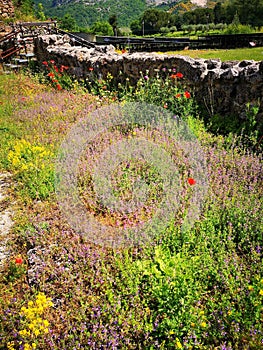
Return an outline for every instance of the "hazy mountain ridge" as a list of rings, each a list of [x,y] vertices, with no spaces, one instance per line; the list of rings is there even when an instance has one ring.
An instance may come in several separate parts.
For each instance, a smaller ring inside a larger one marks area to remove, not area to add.
[[[178,3],[182,2],[182,0],[135,0],[131,1],[123,0],[35,0],[35,3],[42,3],[47,16],[61,18],[68,12],[76,21],[79,26],[86,27],[97,21],[107,21],[110,15],[114,14],[118,17],[118,26],[128,26],[133,20],[138,19],[143,12],[149,7],[157,7],[168,9],[175,6]],[[208,0],[192,0],[192,3],[196,6],[203,6]]]

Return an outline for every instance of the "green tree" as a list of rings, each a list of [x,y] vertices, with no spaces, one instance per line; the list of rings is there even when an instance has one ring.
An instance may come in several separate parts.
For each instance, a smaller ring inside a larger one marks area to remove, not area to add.
[[[130,25],[130,29],[131,29],[133,35],[142,35],[142,23],[138,20],[134,20],[136,21],[132,21]]]
[[[41,3],[39,3],[36,8],[36,16],[39,20],[44,21],[45,21],[46,18],[44,12],[43,4]]]
[[[90,30],[91,32],[91,33],[104,36],[113,36],[114,34],[112,26],[108,23],[110,22],[98,22],[100,21],[96,22],[92,25]]]
[[[13,2],[14,6],[20,10],[22,14],[27,15],[33,15],[34,13],[34,5],[33,0],[14,0]]]
[[[182,16],[174,14],[173,13],[170,17],[170,24],[172,28],[174,26],[178,29],[176,30],[181,30],[183,23],[184,25],[183,21]]]
[[[162,27],[161,26],[160,31],[162,34],[166,34],[170,32],[170,29],[167,27]]]
[[[183,22],[186,24],[192,24],[194,25],[199,24],[203,24],[212,23],[214,20],[214,14],[212,9],[206,8],[198,8],[194,10],[186,12],[183,14]]]
[[[144,13],[141,19],[140,20],[141,23],[144,23],[144,33],[147,34],[155,34],[160,32],[161,27],[168,27],[170,23],[170,19],[171,15],[167,12],[155,9],[149,9],[144,12]]]
[[[63,18],[59,20],[59,27],[62,29],[69,31],[75,31],[77,30],[77,26],[76,21],[71,15],[72,14],[66,13]]]
[[[225,22],[226,20],[225,8],[222,5],[222,3],[218,2],[215,6],[213,10],[214,16],[214,23],[216,24]]]
[[[116,35],[117,37],[118,23],[116,14],[114,14],[110,16],[109,19],[109,23],[111,26],[113,30],[115,36]]]
[[[250,25],[254,27],[259,27],[263,25],[263,0],[245,0],[241,2],[240,0],[238,2],[240,5],[240,11],[239,13],[240,23]]]
[[[226,8],[226,13],[228,17],[229,22],[232,22],[236,13],[237,13],[241,24],[246,25],[250,25],[254,27],[259,27],[263,25],[263,0],[234,0],[233,2],[229,4]]]

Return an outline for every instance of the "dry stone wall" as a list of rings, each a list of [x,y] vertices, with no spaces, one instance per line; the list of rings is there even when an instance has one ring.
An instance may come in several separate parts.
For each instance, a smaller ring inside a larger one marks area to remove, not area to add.
[[[100,78],[105,78],[110,71],[117,83],[123,83],[128,76],[131,83],[135,83],[140,77],[142,72],[149,75],[155,74],[158,70],[175,68],[177,72],[184,73],[184,82],[187,88],[191,90],[200,104],[206,109],[209,114],[230,115],[239,115],[241,119],[246,117],[246,108],[247,104],[254,105],[260,104],[260,109],[258,117],[262,123],[263,117],[263,61],[260,62],[251,60],[239,61],[223,62],[213,59],[208,60],[202,59],[193,59],[187,56],[150,53],[126,53],[122,55],[116,53],[113,46],[108,46],[92,48],[76,46],[67,35],[64,36],[52,35],[37,37],[35,44],[35,54],[40,62],[45,60],[54,59],[57,63],[66,65],[70,67],[69,73],[79,78],[87,78],[91,79],[91,67],[93,76],[95,75]]]
[[[1,0],[0,3],[0,20],[2,19],[6,19],[14,16],[14,7],[12,1],[13,0]]]

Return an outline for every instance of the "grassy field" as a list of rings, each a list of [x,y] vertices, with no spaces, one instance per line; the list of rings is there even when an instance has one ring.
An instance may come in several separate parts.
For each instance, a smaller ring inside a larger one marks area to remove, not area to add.
[[[263,47],[257,47],[255,48],[232,49],[228,50],[192,50],[178,51],[170,52],[170,54],[176,54],[189,56],[193,58],[215,59],[219,59],[222,61],[231,61],[236,60],[240,61],[245,60],[249,60],[262,61],[263,59]]]
[[[3,205],[11,205],[14,223],[8,244],[10,255],[1,268],[0,285],[0,350],[146,349],[251,350],[263,349],[263,271],[262,204],[263,186],[262,155],[257,148],[250,148],[242,141],[250,139],[251,135],[235,135],[234,131],[224,136],[213,134],[207,130],[199,115],[190,91],[185,91],[180,73],[172,79],[169,73],[165,78],[142,77],[133,91],[128,86],[122,87],[121,107],[129,117],[121,124],[117,118],[120,112],[115,106],[117,95],[104,81],[98,81],[91,94],[74,82],[62,77],[61,69],[48,74],[50,84],[42,85],[34,78],[20,74],[0,77],[0,171],[12,173],[12,183],[8,200]],[[153,237],[144,245],[134,239],[129,246],[110,247],[105,243],[118,238],[130,239],[129,232],[146,232],[144,222],[149,223]],[[62,197],[74,183],[75,191],[70,196]],[[82,225],[88,217],[93,217],[92,225]],[[133,113],[143,113],[139,123]],[[74,90],[66,91],[63,86],[72,86]],[[81,199],[82,207],[76,202],[72,198]],[[60,186],[62,174],[67,181]],[[162,215],[155,216],[160,210]]]

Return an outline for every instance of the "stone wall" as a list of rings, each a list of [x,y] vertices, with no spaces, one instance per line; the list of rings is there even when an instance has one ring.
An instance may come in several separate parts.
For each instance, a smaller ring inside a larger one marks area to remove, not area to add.
[[[121,55],[116,53],[113,46],[108,46],[92,48],[76,46],[74,44],[68,36],[46,35],[47,36],[38,37],[35,42],[35,52],[36,56],[40,62],[46,60],[53,59],[59,64],[70,66],[69,73],[79,78],[90,78],[95,75],[100,78],[105,78],[109,71],[117,82],[123,83],[128,76],[131,83],[135,83],[140,77],[142,72],[149,75],[155,74],[158,70],[175,68],[177,72],[184,73],[184,82],[187,89],[191,89],[199,103],[205,108],[208,114],[231,115],[239,115],[241,119],[246,117],[246,106],[248,103],[252,105],[261,105],[259,114],[260,122],[263,120],[263,61],[259,62],[253,61],[240,61],[222,62],[218,60],[193,59],[186,56],[149,53],[135,53],[131,54],[127,53]]]
[[[10,18],[14,16],[14,8],[12,0],[1,0],[0,5],[0,20]]]

